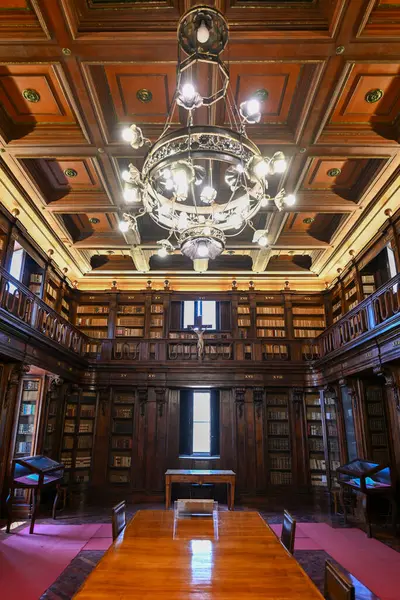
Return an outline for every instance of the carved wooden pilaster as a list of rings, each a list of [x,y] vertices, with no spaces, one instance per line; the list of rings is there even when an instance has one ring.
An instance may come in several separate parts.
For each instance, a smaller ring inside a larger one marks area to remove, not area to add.
[[[141,388],[137,388],[137,391],[140,409],[140,413],[141,417],[144,417],[145,413],[146,406],[148,398],[148,389],[144,387],[139,387]]]
[[[10,400],[15,392],[22,377],[29,372],[31,366],[24,363],[17,363],[13,368],[9,375],[4,401],[4,408],[7,409],[9,405]]]
[[[303,401],[304,394],[304,390],[301,388],[295,388],[293,389],[292,402],[294,407],[294,411],[296,418],[300,417],[301,413],[301,409]]]
[[[241,388],[235,388],[234,390],[234,394],[235,402],[238,408],[239,418],[243,418],[244,407],[245,397],[245,393],[246,389],[243,387],[239,387]]]
[[[99,404],[102,416],[106,416],[107,410],[107,406],[110,400],[110,390],[109,386],[104,388],[100,388],[99,391]]]
[[[256,414],[256,418],[259,419],[261,418],[263,405],[264,395],[264,388],[258,387],[257,388],[253,388],[253,401],[255,408]]]
[[[158,411],[158,414],[160,418],[163,416],[164,407],[166,403],[166,389],[164,388],[156,388],[155,391],[156,399],[156,403]]]
[[[396,409],[400,413],[400,397],[399,390],[395,375],[390,369],[381,367],[377,367],[373,369],[375,374],[384,378],[385,382],[385,388],[392,393],[392,396],[394,400]]]

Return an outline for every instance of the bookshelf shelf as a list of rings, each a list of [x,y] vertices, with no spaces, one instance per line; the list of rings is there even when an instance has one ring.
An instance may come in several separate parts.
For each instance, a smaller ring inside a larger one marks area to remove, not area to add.
[[[312,338],[316,337],[322,333],[326,327],[325,312],[323,305],[311,304],[309,302],[305,304],[295,301],[292,306],[293,324],[294,338]]]
[[[96,304],[81,304],[77,306],[76,326],[80,328],[83,333],[93,338],[104,339],[108,337],[108,329],[109,305],[105,303],[100,303]]]
[[[164,337],[164,307],[161,296],[157,296],[152,298],[152,303],[150,307],[149,335],[150,339],[160,339]]]
[[[243,339],[247,339],[249,336],[251,325],[251,312],[250,303],[248,297],[241,297],[238,302],[237,315],[237,320],[238,334],[239,338]]]
[[[372,460],[382,463],[389,462],[388,430],[383,395],[383,389],[377,385],[367,382],[365,386],[366,414],[367,422],[368,439]]]
[[[145,317],[145,306],[144,302],[139,303],[135,301],[134,303],[124,304],[119,304],[117,310],[115,332],[115,337],[144,337]]]

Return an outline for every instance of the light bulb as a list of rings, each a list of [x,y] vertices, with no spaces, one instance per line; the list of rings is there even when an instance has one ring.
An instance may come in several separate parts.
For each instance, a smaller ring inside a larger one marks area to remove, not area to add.
[[[129,223],[126,221],[120,221],[119,223],[119,227],[120,231],[124,233],[128,232],[129,228]]]
[[[253,170],[255,175],[259,178],[265,177],[269,172],[269,166],[267,162],[263,159],[258,160],[255,165]]]
[[[197,255],[202,258],[205,258],[209,256],[209,252],[207,244],[204,242],[200,242],[197,249]]]
[[[177,226],[179,230],[183,230],[187,228],[188,226],[188,217],[186,212],[181,212],[179,216]]]
[[[261,207],[266,207],[268,205],[269,199],[268,197],[264,196],[263,197],[261,201]]]
[[[136,202],[139,200],[137,188],[133,187],[134,188],[126,188],[123,193],[124,198],[126,202],[130,203],[132,202]]]
[[[266,235],[262,235],[258,240],[258,244],[262,247],[266,247],[268,243],[268,239]]]
[[[186,171],[183,169],[178,169],[173,171],[173,179],[174,181],[177,185],[182,184],[186,184],[187,186],[187,178]]]
[[[249,100],[248,100],[246,105],[247,111],[250,116],[254,115],[260,112],[260,102],[256,99],[251,99]]]
[[[287,163],[285,159],[284,158],[280,158],[280,159],[274,161],[273,163],[273,167],[274,173],[283,173],[285,172],[287,167]]]
[[[242,220],[239,214],[235,213],[236,214],[233,214],[229,220],[229,225],[232,227],[234,227],[239,230],[242,225]]]
[[[222,212],[216,212],[214,215],[215,222],[216,221],[220,222],[226,219],[226,214]]]
[[[165,246],[161,246],[163,247],[159,248],[157,253],[159,257],[163,258],[167,256],[168,254],[168,252]]]
[[[290,194],[285,197],[284,201],[287,206],[294,206],[294,205],[296,202],[296,197],[292,194]]]
[[[162,177],[166,180],[171,179],[172,175],[171,170],[169,169],[164,169],[162,173]]]
[[[124,170],[121,174],[122,179],[126,182],[129,183],[131,182],[131,176],[128,170]]]
[[[205,186],[201,192],[200,197],[201,201],[205,203],[210,204],[215,200],[217,193],[217,192],[213,187],[209,186]]]
[[[211,230],[210,227],[206,226],[203,231],[205,236],[206,234],[207,236],[211,234]]]
[[[173,189],[174,185],[174,183],[172,179],[167,179],[165,182],[165,189],[169,191]]]
[[[124,128],[122,132],[122,136],[125,141],[130,143],[134,140],[136,136],[134,132],[133,132],[131,128],[127,127],[128,128]]]
[[[193,85],[189,83],[186,83],[182,88],[182,95],[185,100],[189,101],[193,99],[196,93],[196,91]]]
[[[244,168],[242,164],[243,163],[239,163],[236,167],[237,172],[239,173],[243,173],[244,172]]]
[[[210,35],[210,33],[204,21],[202,21],[197,31],[197,38],[198,42],[202,44],[206,43],[209,39]]]

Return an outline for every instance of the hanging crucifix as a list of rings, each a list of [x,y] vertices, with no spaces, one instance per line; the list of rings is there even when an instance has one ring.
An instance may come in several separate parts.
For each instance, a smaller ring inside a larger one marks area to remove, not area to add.
[[[194,319],[196,324],[187,326],[197,335],[197,356],[200,361],[204,358],[204,349],[205,345],[204,340],[204,335],[208,329],[212,328],[212,324],[203,324],[202,320],[201,307],[201,301],[195,303],[195,317]]]

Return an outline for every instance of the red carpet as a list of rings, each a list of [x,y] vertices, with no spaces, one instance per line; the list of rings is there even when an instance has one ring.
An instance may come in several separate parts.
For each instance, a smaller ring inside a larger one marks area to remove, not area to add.
[[[20,532],[8,535],[0,535],[0,596],[2,600],[37,600],[56,579],[80,551],[86,549],[107,549],[111,543],[111,526],[98,524],[82,525],[43,525],[37,524],[33,535],[29,535],[27,528]]]
[[[298,523],[296,529],[295,550],[308,550],[321,549],[325,551],[370,590],[382,600],[400,600],[400,554],[375,539],[368,539],[365,533],[358,528],[340,529],[335,529],[324,523]],[[272,525],[271,527],[278,536],[280,536],[282,525]]]

